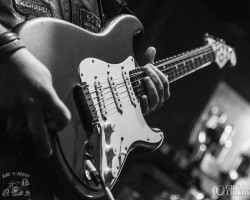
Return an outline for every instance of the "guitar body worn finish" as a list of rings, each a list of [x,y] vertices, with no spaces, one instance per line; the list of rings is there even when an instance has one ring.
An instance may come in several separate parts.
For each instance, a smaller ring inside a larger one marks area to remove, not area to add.
[[[27,22],[22,26],[18,27],[17,32],[26,46],[51,72],[53,79],[53,84],[59,96],[70,110],[72,118],[68,126],[60,132],[52,134],[51,139],[55,145],[53,157],[57,172],[63,174],[61,178],[66,180],[64,185],[73,181],[73,184],[66,185],[69,191],[73,191],[81,196],[98,198],[104,194],[99,185],[95,185],[86,174],[84,163],[85,159],[93,159],[95,166],[100,172],[107,186],[111,187],[116,180],[126,158],[129,152],[134,148],[138,146],[148,147],[151,151],[155,149],[163,142],[163,134],[160,132],[153,132],[147,125],[142,115],[138,99],[134,100],[132,105],[125,83],[122,87],[116,89],[120,94],[121,98],[119,102],[123,107],[121,112],[118,111],[111,89],[109,94],[106,98],[107,110],[107,116],[103,119],[98,111],[100,107],[97,100],[93,99],[96,105],[96,109],[100,116],[93,126],[93,130],[86,130],[83,124],[84,122],[79,115],[79,111],[74,98],[74,90],[75,86],[84,82],[89,86],[89,90],[93,93],[92,99],[96,96],[96,91],[93,87],[96,81],[100,81],[101,85],[107,87],[108,77],[113,77],[110,79],[120,79],[119,83],[124,82],[121,68],[123,67],[126,73],[135,68],[133,48],[133,42],[134,36],[142,32],[142,25],[135,17],[126,15],[118,18],[111,22],[103,32],[97,34],[86,31],[74,25],[60,20],[49,18],[40,18]],[[87,154],[91,154],[89,158]]]
[[[83,60],[80,66],[81,81],[91,83],[98,82],[103,83],[99,85],[96,83],[96,87],[103,91],[100,93],[103,94],[103,102],[99,101],[97,98],[93,100],[94,104],[103,104],[106,112],[103,117],[99,117],[98,125],[101,145],[101,152],[100,164],[102,176],[103,176],[107,186],[112,187],[113,184],[118,176],[120,171],[127,156],[132,149],[139,146],[154,150],[163,142],[163,133],[152,131],[146,123],[142,115],[139,100],[137,100],[132,88],[130,91],[131,97],[128,92],[128,87],[132,87],[128,81],[128,86],[124,85],[125,78],[125,74],[129,75],[129,71],[135,69],[135,64],[133,56],[129,56],[126,60],[118,64],[107,63],[98,59],[90,58]],[[117,103],[122,107],[118,110],[114,99],[113,99],[114,93],[118,94],[118,98]],[[113,92],[111,87],[115,87]],[[113,82],[109,79],[115,80]],[[96,93],[93,97],[97,96]]]

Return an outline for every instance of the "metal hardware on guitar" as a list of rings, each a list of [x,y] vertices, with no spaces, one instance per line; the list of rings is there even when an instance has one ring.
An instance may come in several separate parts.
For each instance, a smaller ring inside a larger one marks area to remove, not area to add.
[[[88,171],[92,179],[97,185],[100,184],[101,184],[103,188],[106,193],[106,195],[108,198],[108,200],[114,200],[114,198],[111,192],[107,186],[105,184],[102,178],[101,176],[100,178],[100,174],[97,171],[93,164],[90,160],[85,160],[85,164],[86,168]]]

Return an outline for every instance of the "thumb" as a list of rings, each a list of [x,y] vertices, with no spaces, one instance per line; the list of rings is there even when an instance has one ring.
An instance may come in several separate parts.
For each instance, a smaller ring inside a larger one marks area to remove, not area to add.
[[[155,58],[156,53],[156,49],[153,47],[148,47],[144,55],[143,60],[143,65],[145,65],[149,63],[153,63]]]

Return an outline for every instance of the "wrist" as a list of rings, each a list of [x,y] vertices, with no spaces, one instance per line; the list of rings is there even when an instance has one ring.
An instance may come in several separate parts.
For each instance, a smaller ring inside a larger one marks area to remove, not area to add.
[[[12,54],[16,51],[20,49],[25,47],[22,42],[21,42],[19,37],[14,33],[8,31],[3,33],[0,36],[0,55],[1,61],[0,59],[0,64],[3,64],[10,56]]]

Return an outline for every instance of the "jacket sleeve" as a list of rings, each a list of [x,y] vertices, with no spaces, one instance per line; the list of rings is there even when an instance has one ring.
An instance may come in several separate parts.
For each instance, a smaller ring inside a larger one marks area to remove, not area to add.
[[[1,36],[4,32],[8,31],[3,25],[2,26],[0,22],[0,34]]]

